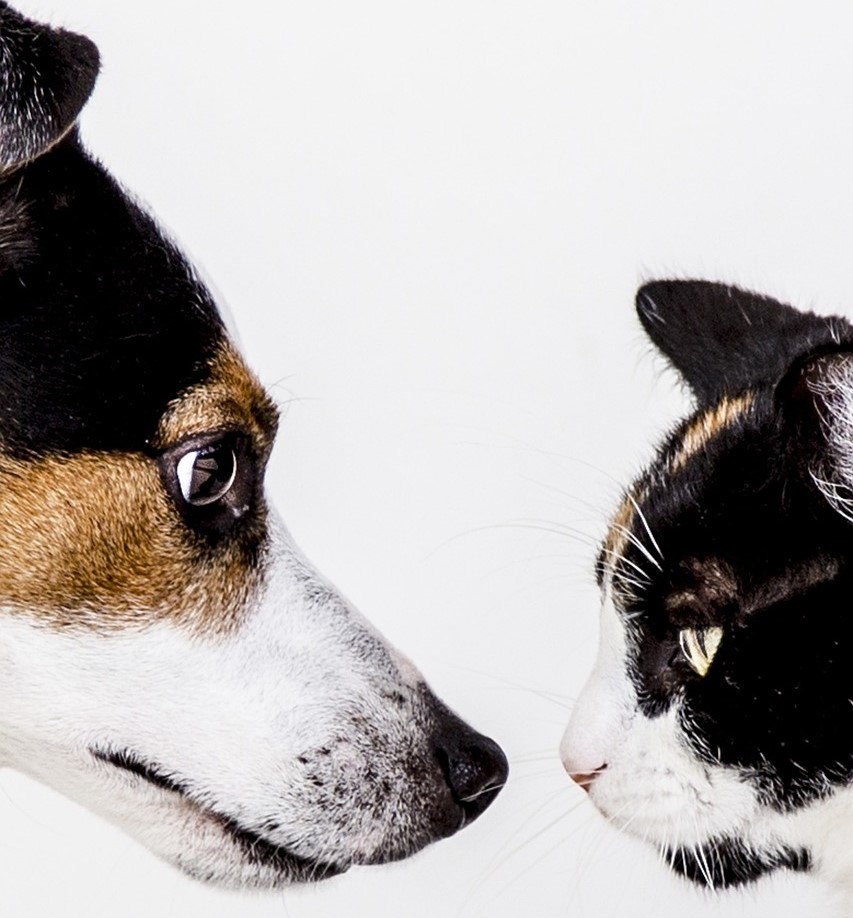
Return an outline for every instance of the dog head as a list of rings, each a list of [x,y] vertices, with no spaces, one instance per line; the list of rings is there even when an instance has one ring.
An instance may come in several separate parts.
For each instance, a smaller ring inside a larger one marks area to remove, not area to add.
[[[302,556],[264,497],[264,468],[276,434],[277,410],[230,341],[211,295],[173,243],[82,147],[74,123],[96,80],[99,53],[86,38],[31,22],[0,3],[0,697],[0,762],[33,775],[114,820],[158,853],[198,878],[230,885],[273,886],[332,875],[352,865],[399,859],[456,830],[484,810],[506,778],[506,760],[495,743],[473,732],[432,695],[417,670],[388,644]]]

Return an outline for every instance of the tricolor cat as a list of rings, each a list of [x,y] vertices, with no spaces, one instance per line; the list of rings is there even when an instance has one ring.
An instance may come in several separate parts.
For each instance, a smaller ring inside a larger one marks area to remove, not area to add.
[[[651,464],[627,490],[600,551],[598,573],[603,598],[599,657],[565,732],[561,750],[566,769],[614,823],[657,846],[671,867],[709,888],[741,884],[778,869],[812,871],[853,895],[853,514],[853,326],[841,318],[816,316],[730,286],[698,281],[658,281],[640,288],[636,304],[645,331],[693,390],[697,410],[668,437]]]
[[[264,471],[278,425],[276,408],[227,335],[213,298],[173,243],[82,146],[74,125],[99,72],[98,52],[87,38],[31,22],[0,2],[0,763],[33,775],[117,822],[160,855],[199,879],[235,886],[269,887],[338,874],[350,866],[402,858],[475,819],[493,799],[506,778],[506,760],[497,745],[469,728],[434,697],[413,665],[390,646],[302,556],[264,498]]]

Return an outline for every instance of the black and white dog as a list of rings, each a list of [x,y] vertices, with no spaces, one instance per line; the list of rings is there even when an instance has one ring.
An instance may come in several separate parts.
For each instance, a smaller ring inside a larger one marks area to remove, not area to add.
[[[82,147],[74,124],[95,83],[100,58],[85,37],[33,23],[0,2],[0,698],[0,763],[31,774],[112,819],[163,857],[200,879],[231,885],[266,887],[335,875],[350,866],[399,859],[455,831],[484,811],[506,779],[506,759],[496,744],[471,730],[432,695],[415,668],[384,641],[304,559],[263,497],[264,467],[276,433],[276,410],[229,340],[211,295],[170,240]]]

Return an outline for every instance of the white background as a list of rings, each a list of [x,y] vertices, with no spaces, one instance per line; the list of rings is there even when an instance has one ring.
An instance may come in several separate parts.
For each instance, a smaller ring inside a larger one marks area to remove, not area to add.
[[[192,2],[185,0],[20,0],[20,9],[89,34],[103,52],[103,75],[82,120],[86,142],[155,211],[205,269],[235,316],[249,360],[286,409],[268,487],[305,551],[392,640],[413,656],[445,700],[505,746],[512,764],[511,784],[478,824],[403,864],[358,870],[320,887],[257,897],[196,886],[90,814],[12,773],[0,774],[0,893],[4,915],[417,918],[827,915],[824,892],[804,878],[784,878],[715,902],[668,876],[651,852],[611,831],[563,774],[555,751],[568,711],[594,656],[597,607],[587,535],[600,536],[619,489],[687,402],[643,340],[632,308],[633,290],[644,277],[673,274],[733,280],[823,311],[853,303],[853,66],[844,4],[526,0]]]

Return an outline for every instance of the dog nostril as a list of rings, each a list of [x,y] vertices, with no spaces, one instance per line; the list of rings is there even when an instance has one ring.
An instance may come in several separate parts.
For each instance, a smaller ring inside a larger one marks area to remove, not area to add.
[[[508,765],[506,757],[500,747],[489,738],[472,732],[463,733],[454,731],[440,738],[436,747],[436,753],[446,780],[454,799],[462,808],[468,822],[480,815],[494,799],[507,780],[508,774]]]
[[[570,777],[580,787],[588,793],[598,776],[608,767],[606,763],[588,772],[569,772]]]

